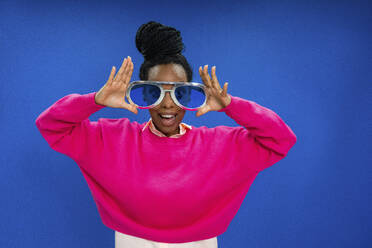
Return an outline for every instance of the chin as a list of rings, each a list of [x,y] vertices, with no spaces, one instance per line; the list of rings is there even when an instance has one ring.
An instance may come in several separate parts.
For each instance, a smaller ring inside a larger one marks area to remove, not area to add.
[[[167,135],[168,134],[175,134],[179,132],[179,126],[183,119],[185,113],[183,111],[179,112],[165,111],[153,111],[151,114],[152,119],[157,129]],[[173,117],[171,118],[163,118],[164,116],[168,117],[173,115]]]

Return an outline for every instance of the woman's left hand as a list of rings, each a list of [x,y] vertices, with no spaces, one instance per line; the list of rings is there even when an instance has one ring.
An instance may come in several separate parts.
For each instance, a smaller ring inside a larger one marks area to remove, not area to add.
[[[196,116],[198,117],[210,111],[217,111],[229,105],[231,101],[231,97],[227,94],[227,90],[228,84],[226,81],[224,85],[222,90],[216,76],[215,70],[216,72],[216,68],[214,65],[211,70],[212,78],[209,76],[208,69],[208,65],[205,65],[203,70],[201,66],[199,68],[199,72],[203,82],[204,82],[206,94],[207,94],[207,101],[205,105],[197,110]]]

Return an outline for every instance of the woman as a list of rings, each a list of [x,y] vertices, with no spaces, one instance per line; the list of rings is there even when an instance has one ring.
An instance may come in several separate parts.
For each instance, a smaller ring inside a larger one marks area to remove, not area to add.
[[[192,126],[182,122],[186,110],[176,103],[168,91],[159,104],[149,109],[151,117],[149,121],[141,124],[126,118],[115,119],[101,118],[94,123],[88,119],[91,114],[105,107],[123,108],[137,114],[139,105],[124,102],[133,71],[133,63],[128,55],[117,74],[113,66],[107,83],[98,91],[85,94],[70,94],[60,99],[42,113],[36,120],[36,125],[51,148],[72,158],[78,165],[89,186],[104,224],[115,231],[116,247],[196,247],[213,248],[217,247],[217,237],[225,231],[238,210],[248,190],[258,173],[284,158],[297,139],[293,132],[276,113],[254,102],[227,94],[227,83],[221,88],[216,75],[216,68],[212,66],[211,77],[208,72],[208,65],[198,70],[205,87],[206,103],[196,111],[197,116],[213,111],[223,112],[238,123],[239,127],[218,126],[213,128]],[[140,69],[140,79],[144,81],[179,82],[192,82],[192,70],[185,57],[181,54],[183,47],[180,32],[173,28],[156,22],[149,22],[139,27],[136,37],[136,46],[145,59]],[[168,90],[173,89],[174,85],[162,84],[163,89]]]

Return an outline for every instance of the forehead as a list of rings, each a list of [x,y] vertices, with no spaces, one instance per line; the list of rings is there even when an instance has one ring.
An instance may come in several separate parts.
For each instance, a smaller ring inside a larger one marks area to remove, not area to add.
[[[155,81],[165,81],[178,82],[187,81],[187,79],[185,71],[181,65],[177,64],[167,64],[163,65],[157,65],[151,68],[150,69],[148,75],[148,80]],[[168,85],[163,85],[163,86],[167,86]]]

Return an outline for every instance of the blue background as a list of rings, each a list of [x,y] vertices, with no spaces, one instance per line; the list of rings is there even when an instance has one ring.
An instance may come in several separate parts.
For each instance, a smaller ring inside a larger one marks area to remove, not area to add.
[[[297,142],[284,159],[259,174],[250,189],[241,207],[226,232],[217,238],[220,248],[237,247],[372,247],[371,187],[372,183],[371,155],[372,55],[372,3],[367,1],[257,1],[194,2],[158,1],[0,1],[0,111],[1,115],[0,218],[0,247],[114,247],[114,231],[103,225],[88,187],[78,167],[72,159],[51,149],[35,127],[35,120],[40,113],[63,96],[73,93],[84,94],[99,90],[107,80],[112,66],[119,68],[123,58],[130,54],[134,62],[133,80],[138,80],[139,68],[144,59],[136,49],[134,40],[137,28],[151,19],[180,29],[186,48],[184,54],[194,69],[194,81],[201,82],[197,68],[204,64],[216,65],[221,87],[227,80],[230,94],[254,101],[276,112],[290,126],[297,136]],[[219,125],[238,126],[224,113],[210,112],[198,118],[188,111],[183,121],[190,125],[213,127]],[[142,123],[151,117],[146,109],[136,115],[124,109],[105,108],[90,116],[91,121],[101,118],[125,118]]]

